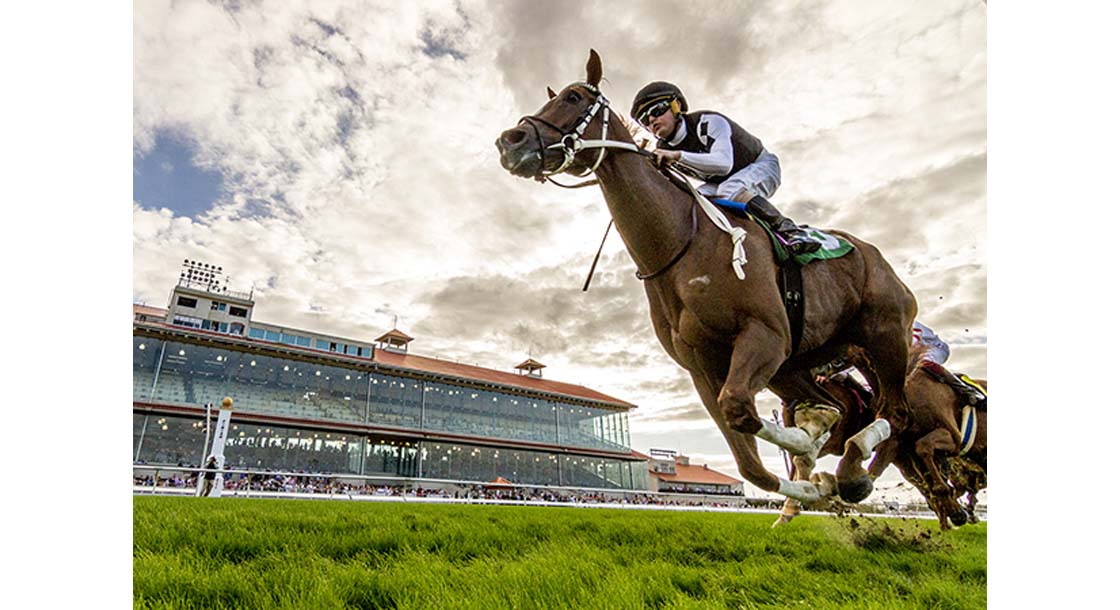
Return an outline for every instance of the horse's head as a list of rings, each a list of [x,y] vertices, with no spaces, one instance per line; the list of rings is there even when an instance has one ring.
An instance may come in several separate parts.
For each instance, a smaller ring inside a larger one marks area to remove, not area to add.
[[[592,49],[586,67],[586,81],[574,83],[561,90],[558,94],[549,89],[550,100],[534,115],[522,117],[517,126],[502,133],[495,143],[501,154],[501,165],[515,176],[543,178],[564,171],[574,173],[588,170],[593,162],[594,151],[582,153],[576,148],[580,139],[592,133],[605,140],[606,121],[609,115],[608,102],[598,89],[602,74],[601,62],[597,53]],[[596,120],[601,112],[602,122]]]

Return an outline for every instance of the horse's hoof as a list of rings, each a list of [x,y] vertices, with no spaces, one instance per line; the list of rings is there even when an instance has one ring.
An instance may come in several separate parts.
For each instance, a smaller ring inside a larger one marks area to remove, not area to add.
[[[967,512],[963,510],[954,511],[950,513],[949,517],[954,526],[960,527],[968,523],[969,519]]]
[[[864,474],[860,477],[852,481],[838,481],[838,491],[840,496],[843,501],[854,504],[860,502],[868,497],[873,490],[873,483],[869,475]]]

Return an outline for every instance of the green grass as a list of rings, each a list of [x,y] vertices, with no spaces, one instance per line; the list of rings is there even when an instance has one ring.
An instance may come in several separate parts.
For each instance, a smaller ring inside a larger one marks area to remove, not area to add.
[[[134,606],[138,608],[598,608],[609,609],[674,608],[902,608],[947,609],[982,608],[986,605],[986,523],[944,533],[936,531],[936,522],[803,516],[784,528],[769,530],[774,515],[597,509],[256,499],[211,499],[134,496]]]

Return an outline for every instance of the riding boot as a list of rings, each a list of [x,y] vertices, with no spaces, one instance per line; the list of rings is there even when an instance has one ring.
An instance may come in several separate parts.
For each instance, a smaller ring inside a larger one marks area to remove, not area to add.
[[[749,192],[744,188],[732,198],[736,200],[747,204],[747,211],[756,216],[768,225],[785,243],[790,252],[794,255],[816,251],[820,247],[820,243],[810,238],[806,232],[790,219],[781,214],[766,198],[756,195],[748,200],[744,201]]]
[[[986,404],[986,396],[980,391],[974,387],[961,381],[956,375],[938,363],[926,360],[921,365],[923,369],[935,379],[947,385],[952,389],[960,396],[964,398],[967,404],[983,408]]]

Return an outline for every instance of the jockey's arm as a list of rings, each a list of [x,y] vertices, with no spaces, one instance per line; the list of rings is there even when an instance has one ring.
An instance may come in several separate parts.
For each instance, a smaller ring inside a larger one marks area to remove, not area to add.
[[[700,120],[700,126],[707,124],[707,135],[712,143],[708,153],[704,153],[681,151],[679,162],[704,174],[714,176],[725,175],[730,172],[733,166],[734,156],[731,136],[732,132],[730,124],[722,116],[711,114],[704,114]]]

